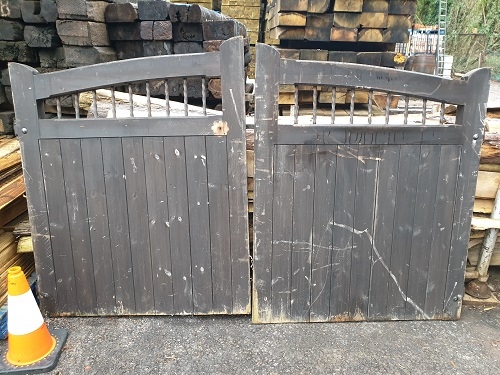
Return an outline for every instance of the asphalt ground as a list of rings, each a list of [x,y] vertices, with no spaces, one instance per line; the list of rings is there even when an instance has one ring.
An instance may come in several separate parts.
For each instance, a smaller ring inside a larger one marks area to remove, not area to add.
[[[252,325],[249,316],[237,317],[164,317],[60,318],[47,320],[50,328],[68,328],[69,336],[57,366],[50,374],[484,374],[500,374],[500,308],[470,307],[464,306],[460,321],[383,322]],[[6,349],[6,341],[0,343],[2,354]]]

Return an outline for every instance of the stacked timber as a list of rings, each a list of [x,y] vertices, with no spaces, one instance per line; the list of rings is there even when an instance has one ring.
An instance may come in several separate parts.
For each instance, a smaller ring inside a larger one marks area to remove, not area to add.
[[[21,266],[27,275],[31,274],[34,269],[34,262],[32,254],[19,254],[17,251],[17,242],[12,232],[15,226],[21,221],[27,217],[27,205],[25,195],[25,189],[21,163],[20,145],[18,139],[2,136],[0,139],[0,280],[6,280],[6,276],[8,268],[14,266]],[[0,283],[0,307],[6,302],[7,296],[6,283]]]
[[[182,2],[188,4],[196,4],[208,9],[218,11],[222,10],[221,9],[221,0],[199,0],[201,1],[193,0],[186,0]]]
[[[29,42],[33,42],[30,30],[31,26],[24,25],[23,18],[28,16],[27,5],[32,2],[14,0],[6,0],[1,2],[0,7],[0,109],[0,134],[7,134],[11,132],[12,126],[10,112],[12,108],[12,96],[9,77],[7,71],[7,63],[12,61],[33,64],[37,63],[37,56],[36,52]],[[28,39],[24,38],[27,32]]]
[[[500,111],[494,112],[488,111],[486,120],[487,128],[481,149],[480,162],[474,205],[474,210],[472,228],[469,244],[468,261],[470,265],[474,266],[478,264],[479,255],[486,232],[491,226],[500,227],[500,222],[496,221],[493,222],[489,219],[492,212],[497,191],[500,186]],[[500,265],[500,235],[495,246],[490,265]]]
[[[160,0],[140,1],[136,4],[124,3],[110,4],[106,9],[105,17],[108,23],[109,39],[116,50],[118,59],[125,59],[147,56],[210,52],[217,51],[224,40],[240,35],[246,37],[247,33],[244,25],[237,21],[219,13],[208,9],[196,4],[178,4],[170,3]],[[187,79],[189,99],[200,100],[205,90],[202,89],[202,77]],[[208,99],[216,103],[220,101],[221,95],[220,79],[210,79],[208,83]],[[174,100],[183,96],[183,79],[170,79],[169,84],[169,94]],[[150,95],[161,97],[164,93],[164,81],[154,81],[150,83]],[[145,95],[145,85],[140,85],[133,88],[134,93]],[[247,64],[251,58],[246,42],[246,54]]]
[[[395,52],[395,44],[407,42],[416,8],[417,0],[272,0],[268,3],[266,19],[266,40],[278,40],[281,57],[293,59],[355,63],[394,68],[402,68],[405,62],[405,56]],[[293,88],[282,88],[280,96],[280,104],[293,104]],[[311,90],[300,90],[299,101],[303,104],[311,104],[313,95]],[[348,92],[338,91],[336,103],[350,103],[351,97]],[[354,99],[356,104],[365,104],[368,100],[368,93],[357,92]],[[319,102],[331,103],[331,93],[320,93]]]
[[[104,14],[109,2],[103,1],[67,0],[58,0],[57,5],[58,19],[56,23],[57,32],[62,42],[63,46],[53,53],[54,59],[58,68],[70,68],[106,62],[116,60],[116,53],[110,46],[107,28]]]
[[[261,39],[259,38],[261,27],[260,28],[261,17],[263,14],[263,3],[259,0],[222,0],[221,9],[222,13],[235,19],[245,25],[250,42],[250,50],[252,57],[252,61],[249,65],[248,74],[249,78],[255,78],[255,44]]]
[[[267,25],[271,38],[282,40],[299,40],[316,41],[385,43],[389,44],[398,43],[406,43],[408,39],[408,30],[411,26],[413,17],[416,12],[417,0],[279,0],[273,0],[268,4]]]

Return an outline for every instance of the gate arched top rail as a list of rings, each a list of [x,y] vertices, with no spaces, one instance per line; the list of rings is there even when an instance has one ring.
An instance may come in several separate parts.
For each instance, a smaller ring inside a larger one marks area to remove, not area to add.
[[[203,75],[213,77],[221,76],[220,65],[220,52],[208,52],[197,54],[171,55],[148,57],[117,61],[70,69],[41,75],[34,69],[21,64],[15,63],[10,64],[10,69],[17,72],[35,73],[34,79],[35,95],[37,100],[44,99],[60,95],[64,95],[118,85],[126,83],[141,82],[157,79],[191,77]]]

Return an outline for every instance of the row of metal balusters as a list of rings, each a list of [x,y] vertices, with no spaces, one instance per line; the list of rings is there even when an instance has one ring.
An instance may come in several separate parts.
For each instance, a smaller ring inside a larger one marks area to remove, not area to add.
[[[170,116],[171,109],[170,106],[170,99],[168,79],[164,79],[163,82],[165,97],[165,115]],[[184,115],[189,117],[188,102],[188,91],[187,78],[183,78],[183,93]],[[145,81],[146,95],[147,116],[152,118],[150,81]],[[134,102],[133,85],[128,83],[128,89],[129,113],[130,117],[134,117]],[[203,115],[206,116],[206,96],[207,92],[206,83],[206,78],[202,76],[201,89]],[[79,94],[75,92],[72,96],[73,105],[76,119],[80,119],[80,111]],[[98,117],[97,108],[97,94],[96,90],[92,90],[92,110],[94,119]],[[116,118],[116,102],[115,87],[111,87],[112,118]],[[56,97],[57,116],[58,120],[62,118],[62,112],[61,97]]]
[[[294,124],[298,124],[299,110],[299,85],[294,85],[294,109],[293,107]],[[313,86],[313,94],[312,123],[317,124],[318,96],[318,86]],[[331,124],[335,125],[336,98],[337,88],[332,86],[331,97]],[[349,88],[351,93],[350,100],[349,123],[354,124],[355,93],[355,88]],[[372,113],[374,91],[369,89],[368,100],[368,109],[367,118],[368,124],[372,124],[373,112]],[[391,99],[393,94],[387,93],[385,112],[385,125],[389,125]],[[408,125],[409,105],[410,96],[404,96],[404,106],[403,121],[404,125]],[[427,100],[423,98],[422,107],[422,124],[426,125],[427,104]],[[445,124],[445,104],[443,101],[440,105],[440,124]]]

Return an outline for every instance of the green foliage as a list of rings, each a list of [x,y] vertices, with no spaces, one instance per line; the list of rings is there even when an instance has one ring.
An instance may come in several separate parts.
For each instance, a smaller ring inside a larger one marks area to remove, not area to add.
[[[421,23],[425,25],[436,25],[438,22],[439,0],[419,0],[417,4],[416,22]]]

